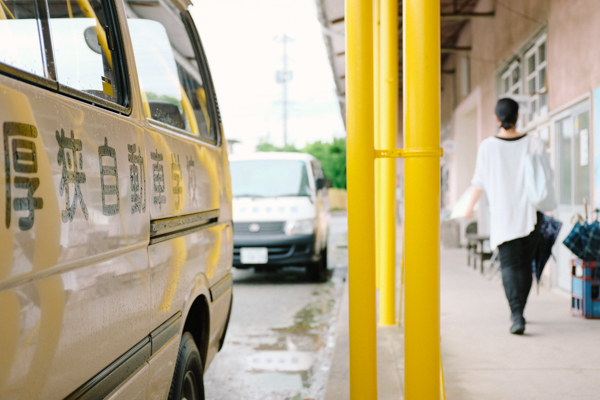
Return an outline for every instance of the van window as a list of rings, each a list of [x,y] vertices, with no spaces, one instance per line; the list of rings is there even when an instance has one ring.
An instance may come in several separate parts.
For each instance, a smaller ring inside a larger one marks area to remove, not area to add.
[[[129,18],[129,23],[138,74],[145,111],[148,117],[186,131],[198,137],[211,142],[216,142],[217,138],[212,118],[212,103],[205,84],[206,80],[198,66],[197,58],[187,30],[181,20],[176,23],[165,21],[169,29],[165,30],[162,22],[145,19],[137,19]],[[163,14],[158,14],[165,18],[171,15],[172,9],[166,9]]]
[[[0,62],[19,69],[39,76],[48,78],[46,71],[42,45],[40,41],[39,20],[36,14],[36,6],[33,1],[27,0],[2,0],[0,7]]]
[[[230,163],[233,197],[265,197],[310,196],[311,192],[309,184],[307,170],[305,162],[294,160],[249,160],[241,161],[233,161]]]
[[[117,41],[107,20],[107,15],[100,0],[65,0],[63,1],[49,1],[50,27],[58,83],[85,92],[112,102],[118,103],[120,87],[117,83],[116,66],[118,56],[116,50]]]

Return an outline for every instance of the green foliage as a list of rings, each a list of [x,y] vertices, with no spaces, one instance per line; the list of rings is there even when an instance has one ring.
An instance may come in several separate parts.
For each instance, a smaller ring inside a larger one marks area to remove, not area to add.
[[[181,109],[181,102],[177,98],[167,95],[160,95],[160,96],[153,92],[146,92],[146,94],[147,100],[152,101],[163,101],[175,105]]]
[[[325,176],[331,179],[333,188],[339,188],[346,189],[346,141],[342,138],[334,138],[332,143],[324,143],[320,141],[307,144],[301,151],[312,155],[321,162]]]
[[[294,146],[289,144],[281,147],[276,146],[263,139],[259,143],[256,148],[257,151],[266,152],[276,151],[279,152],[301,152],[310,154],[318,160],[322,165],[325,176],[331,179],[333,188],[339,188],[346,189],[346,142],[344,138],[334,138],[333,142],[329,143],[319,141],[307,144],[304,148],[298,149]]]
[[[260,152],[302,152],[293,145],[288,144],[281,147],[276,146],[264,139],[260,139],[258,144],[256,150]]]

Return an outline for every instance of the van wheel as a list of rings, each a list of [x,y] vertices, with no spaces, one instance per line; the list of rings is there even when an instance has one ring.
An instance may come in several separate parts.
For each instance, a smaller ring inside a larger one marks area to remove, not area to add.
[[[185,332],[182,338],[176,363],[174,375],[169,393],[169,400],[204,400],[203,369],[202,361],[200,354],[192,336],[189,332]]]
[[[320,261],[316,263],[311,264],[306,267],[307,276],[310,281],[315,282],[325,282],[329,277],[329,273],[327,261],[327,247],[322,252]]]

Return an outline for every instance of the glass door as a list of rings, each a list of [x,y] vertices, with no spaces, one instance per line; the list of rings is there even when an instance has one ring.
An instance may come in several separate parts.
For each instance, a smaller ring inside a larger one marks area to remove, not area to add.
[[[573,216],[577,214],[585,217],[584,198],[590,203],[591,184],[590,145],[590,128],[589,103],[585,102],[560,115],[555,122],[556,145],[556,157],[557,161],[555,175],[557,186],[559,205],[557,212],[558,219],[564,223],[554,251],[557,256],[557,263],[553,276],[553,284],[565,290],[571,291],[570,261],[573,256],[571,252],[561,243],[571,230],[575,220]],[[588,205],[588,211],[591,217],[591,211]]]

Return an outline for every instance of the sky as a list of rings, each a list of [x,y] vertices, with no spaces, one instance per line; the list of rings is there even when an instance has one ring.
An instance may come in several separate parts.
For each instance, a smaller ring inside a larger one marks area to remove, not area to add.
[[[274,39],[285,34],[294,41],[288,44],[288,68],[293,71],[293,79],[288,84],[288,143],[301,147],[315,141],[330,141],[335,137],[345,137],[345,131],[335,91],[335,86],[317,16],[315,0],[195,0],[191,12],[201,37],[208,59],[219,102],[226,138],[242,141],[235,148],[235,154],[252,152],[261,138],[278,145],[283,145],[282,88],[275,80],[276,71],[282,68],[283,45]]]

